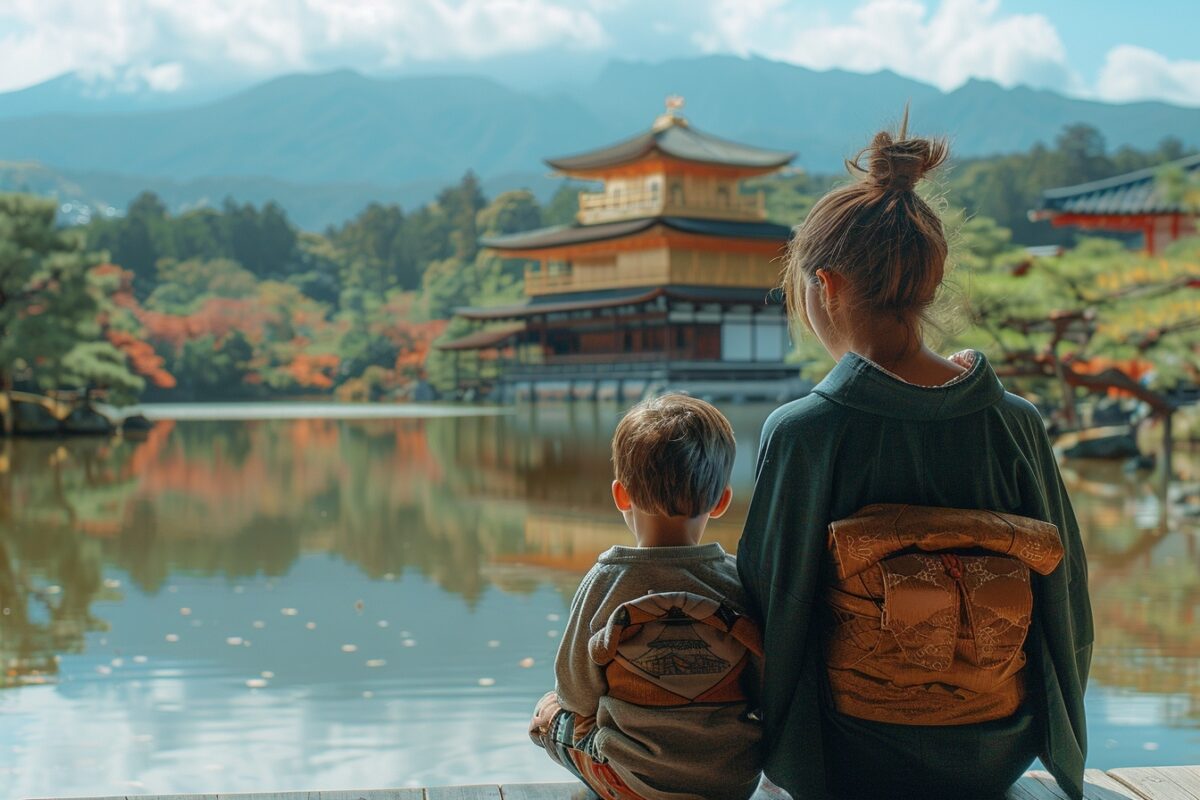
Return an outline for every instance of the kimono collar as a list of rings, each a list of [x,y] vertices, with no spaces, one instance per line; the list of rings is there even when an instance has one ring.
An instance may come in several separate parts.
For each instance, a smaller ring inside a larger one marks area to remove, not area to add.
[[[944,385],[932,387],[919,386],[902,380],[873,362],[854,352],[848,352],[812,391],[833,402],[868,413],[899,419],[920,420],[938,420],[951,419],[976,412],[995,404],[1003,398],[1005,390],[982,352],[974,351],[972,363],[966,373]]]

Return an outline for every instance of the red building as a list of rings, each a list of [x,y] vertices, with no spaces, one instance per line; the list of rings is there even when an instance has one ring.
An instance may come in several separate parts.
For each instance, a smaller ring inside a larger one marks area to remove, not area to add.
[[[502,256],[530,260],[525,276],[526,301],[505,307],[458,309],[458,316],[476,324],[475,332],[438,347],[492,365],[488,378],[460,385],[509,399],[526,396],[629,399],[666,388],[682,388],[706,395],[778,397],[796,381],[797,370],[784,362],[790,348],[786,321],[777,290],[783,250],[790,233],[787,227],[767,221],[763,195],[743,192],[742,180],[775,172],[790,162],[795,154],[762,149],[717,138],[695,129],[678,112],[675,100],[647,132],[599,149],[546,161],[558,174],[603,184],[598,192],[581,192],[575,223],[483,240],[481,244]]]
[[[1143,247],[1147,253],[1154,254],[1165,245],[1182,237],[1197,234],[1196,211],[1168,197],[1160,178],[1164,169],[1174,169],[1194,180],[1200,175],[1200,155],[1195,155],[1155,168],[1150,168],[1084,184],[1045,191],[1039,208],[1029,212],[1032,220],[1049,220],[1053,226],[1073,226],[1087,229],[1141,234]]]

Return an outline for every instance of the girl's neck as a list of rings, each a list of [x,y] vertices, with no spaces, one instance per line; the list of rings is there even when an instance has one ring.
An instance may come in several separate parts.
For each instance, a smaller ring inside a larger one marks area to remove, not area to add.
[[[854,334],[848,337],[847,349],[873,362],[904,381],[921,386],[938,386],[956,378],[964,372],[964,368],[932,351],[922,340],[915,323],[890,317],[858,322],[854,329]]]
[[[939,386],[955,379],[966,371],[962,366],[939,355],[922,342],[917,348],[898,354],[893,346],[872,347],[870,342],[851,346],[850,350],[871,361],[903,381],[920,386]]]

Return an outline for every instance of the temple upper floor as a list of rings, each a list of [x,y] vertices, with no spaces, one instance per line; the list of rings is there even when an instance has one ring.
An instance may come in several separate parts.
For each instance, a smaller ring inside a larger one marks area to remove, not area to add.
[[[794,159],[794,153],[762,149],[716,137],[693,128],[679,112],[683,99],[671,96],[667,102],[667,111],[656,119],[650,130],[605,147],[571,156],[548,159],[547,163],[561,175],[602,183],[602,191],[580,192],[577,223],[587,225],[656,216],[670,216],[749,221],[766,219],[765,199],[762,192],[748,193],[742,191],[743,179],[777,171]]]

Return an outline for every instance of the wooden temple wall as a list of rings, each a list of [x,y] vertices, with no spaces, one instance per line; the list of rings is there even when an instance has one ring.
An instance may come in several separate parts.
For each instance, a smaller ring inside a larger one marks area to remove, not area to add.
[[[625,250],[609,254],[578,257],[566,268],[547,263],[539,270],[527,270],[525,276],[525,294],[533,295],[671,285],[686,285],[728,287],[771,287],[778,284],[781,265],[780,256],[751,251],[664,247],[635,250]]]
[[[667,282],[674,285],[697,285],[731,287],[770,287],[778,284],[781,265],[777,259],[760,253],[718,250],[684,249],[676,250],[670,251],[670,271]]]

